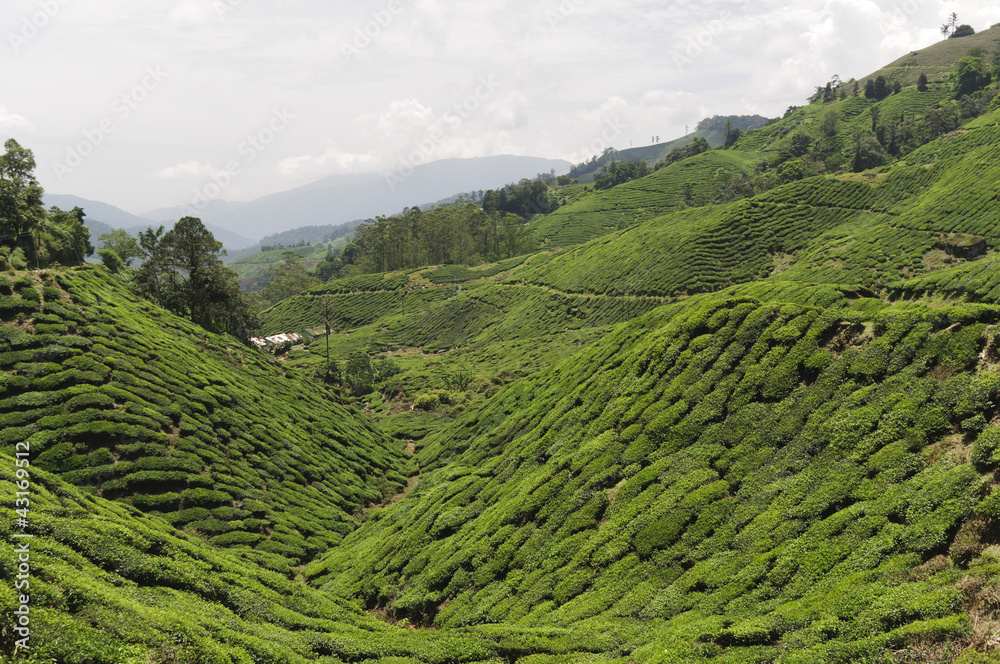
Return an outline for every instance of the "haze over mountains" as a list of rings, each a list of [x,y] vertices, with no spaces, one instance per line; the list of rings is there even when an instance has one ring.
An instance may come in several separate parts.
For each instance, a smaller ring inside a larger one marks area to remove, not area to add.
[[[115,228],[135,229],[161,223],[169,224],[183,216],[197,216],[229,250],[247,248],[266,236],[304,226],[334,225],[371,217],[396,213],[406,207],[430,203],[461,192],[493,188],[554,170],[557,175],[567,172],[571,165],[563,160],[504,155],[472,159],[448,159],[417,166],[406,176],[407,171],[394,172],[391,179],[376,173],[335,175],[289,191],[267,196],[246,203],[217,200],[154,210],[142,215],[134,215],[110,205],[73,196],[46,194],[46,204],[71,209],[77,205],[84,208],[90,222],[101,222]]]

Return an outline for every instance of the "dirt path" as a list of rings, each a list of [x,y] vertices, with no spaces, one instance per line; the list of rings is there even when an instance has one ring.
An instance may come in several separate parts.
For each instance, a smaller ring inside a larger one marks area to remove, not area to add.
[[[421,479],[419,464],[414,457],[413,462],[417,466],[418,473],[410,477],[404,490],[390,498],[387,504],[379,508],[379,510],[389,505],[395,504],[401,501],[417,487]],[[405,452],[412,457],[415,455],[416,448],[414,440],[406,440]]]

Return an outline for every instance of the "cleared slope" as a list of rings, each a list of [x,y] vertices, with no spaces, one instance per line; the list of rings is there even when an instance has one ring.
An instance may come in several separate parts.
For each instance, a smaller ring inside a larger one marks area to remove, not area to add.
[[[930,81],[940,83],[945,81],[955,62],[966,55],[971,49],[981,48],[988,57],[1000,46],[1000,28],[994,27],[967,37],[952,39],[945,39],[919,51],[912,51],[868,76],[859,80],[862,91],[867,80],[883,75],[890,81],[899,81],[904,85],[915,85],[921,73],[925,73]]]

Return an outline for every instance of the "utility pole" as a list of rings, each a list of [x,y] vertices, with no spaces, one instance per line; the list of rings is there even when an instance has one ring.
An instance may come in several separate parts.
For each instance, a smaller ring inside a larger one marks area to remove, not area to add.
[[[324,318],[326,338],[326,359],[325,382],[329,382],[330,378],[330,341],[331,329],[329,319],[329,312],[330,296],[328,295],[324,297]]]

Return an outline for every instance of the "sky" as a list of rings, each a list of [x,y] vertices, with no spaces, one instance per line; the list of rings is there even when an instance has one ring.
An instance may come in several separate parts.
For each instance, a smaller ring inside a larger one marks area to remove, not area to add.
[[[860,78],[905,54],[941,40],[940,27],[952,11],[978,31],[1000,22],[1000,2],[920,0],[835,0],[791,3],[772,0],[704,0],[700,2],[552,0],[4,0],[0,9],[0,67],[5,95],[0,96],[0,135],[34,151],[37,177],[46,191],[106,202],[137,214],[205,199],[250,200],[341,173],[396,173],[432,160],[512,154],[583,161],[607,147],[625,148],[678,138],[707,116],[737,114],[780,116],[834,76]]]

